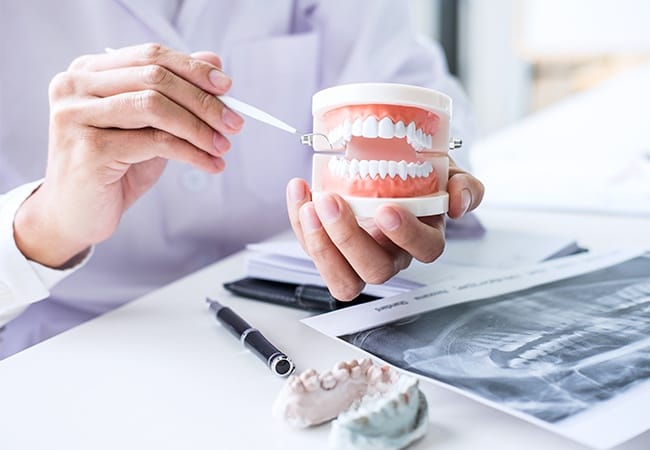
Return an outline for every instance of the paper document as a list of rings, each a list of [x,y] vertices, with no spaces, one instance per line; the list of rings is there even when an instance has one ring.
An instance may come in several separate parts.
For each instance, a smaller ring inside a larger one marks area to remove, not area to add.
[[[611,252],[602,254],[580,254],[517,269],[501,271],[494,276],[427,286],[411,292],[305,319],[304,323],[329,336],[345,341],[387,362],[431,381],[594,448],[611,448],[649,429],[648,405],[650,401],[650,253]]]
[[[447,241],[445,251],[441,258],[431,265],[413,261],[410,267],[382,285],[367,285],[364,293],[383,297],[405,292],[427,285],[463,278],[474,278],[491,274],[495,270],[535,263],[556,256],[561,256],[575,252],[578,248],[573,239],[505,230],[488,230],[483,236],[469,239],[451,239]],[[325,285],[314,264],[293,237],[287,239],[250,244],[247,247],[246,272],[247,276],[275,281],[303,284]]]

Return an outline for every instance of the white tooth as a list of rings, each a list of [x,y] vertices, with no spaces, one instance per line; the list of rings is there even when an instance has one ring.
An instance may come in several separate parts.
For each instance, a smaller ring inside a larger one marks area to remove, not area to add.
[[[383,179],[385,178],[388,173],[389,169],[389,164],[387,160],[380,160],[378,163],[378,170],[379,176]]]
[[[378,137],[388,139],[393,138],[394,134],[394,127],[393,123],[390,118],[384,117],[379,121],[378,128]]]
[[[346,140],[348,140],[351,138],[352,130],[352,125],[349,119],[346,118],[343,124],[343,135]]]
[[[340,382],[346,381],[349,377],[349,371],[345,368],[336,368],[338,369],[334,369],[332,373],[335,379]]]
[[[427,135],[427,147],[428,149],[432,149],[432,135]]]
[[[340,361],[342,362],[338,362],[334,367],[334,369],[341,369],[348,370],[348,363],[345,361]]]
[[[370,383],[375,385],[379,383],[382,373],[381,374],[381,369],[377,366],[373,366],[368,369],[367,374],[368,379]]]
[[[351,178],[357,176],[359,172],[359,162],[357,159],[353,159],[350,163],[348,173]]]
[[[406,161],[402,160],[397,164],[398,175],[403,179],[401,180],[406,180],[407,176],[407,165]]]
[[[369,170],[369,164],[367,160],[361,160],[359,164],[359,176],[362,178],[368,176]]]
[[[335,387],[337,383],[336,380],[331,372],[326,372],[328,373],[322,374],[319,378],[322,389],[329,390]]]
[[[426,177],[434,170],[430,161],[426,161],[423,165],[423,169],[425,173],[424,176],[425,177]]]
[[[417,177],[426,177],[426,170],[424,165],[423,164],[418,166]]]
[[[376,118],[373,116],[368,116],[363,122],[362,136],[368,138],[376,138],[378,133],[378,124]]]
[[[357,118],[352,124],[351,133],[352,136],[362,136],[363,123],[361,118]]]
[[[391,178],[394,178],[397,173],[397,162],[395,161],[390,161],[388,164],[388,173]]]
[[[416,176],[417,172],[417,168],[416,164],[412,163],[409,163],[407,166],[407,172],[409,176],[414,177]]]
[[[363,373],[366,374],[368,370],[371,366],[373,366],[372,360],[369,358],[364,358],[360,360],[359,364],[361,367]]]
[[[407,127],[406,132],[407,138],[409,141],[410,142],[414,139],[415,133],[415,124],[414,122],[410,122]]]
[[[338,174],[340,177],[344,177],[346,174],[347,176],[348,168],[348,161],[344,159],[341,159],[341,164],[340,162],[338,170]]]
[[[371,178],[376,178],[378,174],[378,161],[376,160],[370,160],[368,163],[368,173]]]
[[[337,176],[340,174],[340,167],[342,163],[342,161],[341,160],[337,158],[336,162],[333,166],[332,171],[333,169],[333,174]]]
[[[328,164],[328,168],[331,173],[335,173],[337,164],[337,158],[335,157],[333,157],[329,159]]]
[[[400,138],[402,138],[406,136],[406,129],[403,122],[402,121],[398,121],[395,125],[395,129],[394,133],[395,137]]]
[[[340,143],[338,142],[343,141],[343,132],[342,127],[337,127],[335,131],[335,135],[333,140],[330,142],[336,143]]]

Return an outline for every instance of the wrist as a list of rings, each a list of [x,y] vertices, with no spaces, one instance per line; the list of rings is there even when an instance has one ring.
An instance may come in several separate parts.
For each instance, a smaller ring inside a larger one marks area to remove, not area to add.
[[[52,268],[61,269],[71,267],[76,261],[80,261],[87,252],[90,246],[67,237],[64,233],[60,232],[54,215],[48,213],[40,187],[29,196],[18,209],[14,219],[14,237],[17,247],[27,259]]]

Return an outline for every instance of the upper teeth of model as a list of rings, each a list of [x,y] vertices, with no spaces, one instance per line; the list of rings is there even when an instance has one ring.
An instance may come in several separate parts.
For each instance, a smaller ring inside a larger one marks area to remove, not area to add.
[[[398,176],[404,180],[408,177],[428,177],[433,170],[433,167],[430,161],[425,161],[417,163],[404,161],[370,160],[360,160],[356,159],[348,160],[343,157],[332,157],[329,161],[328,166],[331,173],[337,176],[341,177],[345,176],[354,177],[358,176],[362,178],[368,176],[371,178],[379,177],[383,179],[387,176],[394,178]]]
[[[358,118],[351,122],[348,118],[340,125],[329,131],[328,136],[329,141],[336,147],[342,147],[354,136],[370,138],[382,138],[386,139],[397,138],[406,138],[407,142],[417,151],[431,150],[432,146],[432,136],[423,132],[422,129],[416,128],[415,122],[411,122],[407,124],[401,121],[394,123],[390,118],[386,117],[378,120],[373,116],[369,116],[364,119]]]

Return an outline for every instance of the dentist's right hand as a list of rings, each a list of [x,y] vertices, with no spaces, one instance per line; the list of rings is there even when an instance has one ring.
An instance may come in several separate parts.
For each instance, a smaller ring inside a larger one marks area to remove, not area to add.
[[[215,96],[227,92],[232,84],[230,78],[222,72],[220,59],[212,53],[186,55],[155,44],[144,44],[101,54],[83,56],[73,61],[68,70],[55,76],[50,85],[50,126],[47,170],[43,183],[20,207],[14,220],[14,234],[18,247],[27,258],[50,267],[66,267],[92,245],[105,240],[113,234],[124,211],[153,185],[161,175],[167,160],[178,160],[210,173],[219,173],[226,167],[221,156],[230,148],[230,141],[223,135],[237,133],[243,125],[242,118],[222,104]]]

